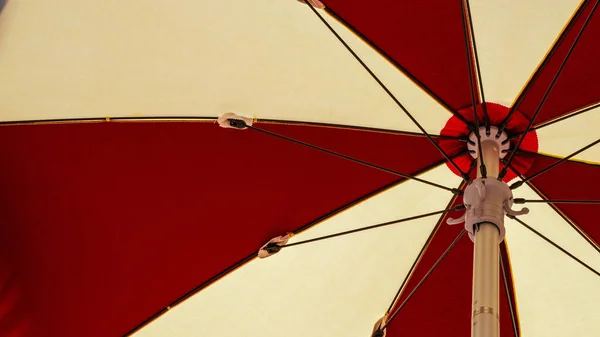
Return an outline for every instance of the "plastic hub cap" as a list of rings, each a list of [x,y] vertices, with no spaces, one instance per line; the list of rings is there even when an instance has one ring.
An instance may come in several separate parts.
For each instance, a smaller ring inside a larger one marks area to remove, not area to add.
[[[488,136],[485,125],[479,128],[479,133],[480,139],[482,143],[486,141],[492,141],[496,143],[499,149],[499,158],[502,159],[505,157],[509,149],[510,145],[507,134],[503,132],[502,134],[498,135],[498,128],[494,126],[490,126],[490,131]],[[477,135],[473,131],[469,136],[469,141],[467,147],[470,153],[473,158],[478,158],[478,142]]]

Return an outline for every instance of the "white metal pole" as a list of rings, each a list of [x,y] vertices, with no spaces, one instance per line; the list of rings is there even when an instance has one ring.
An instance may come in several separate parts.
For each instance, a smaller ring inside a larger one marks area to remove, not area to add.
[[[473,289],[472,298],[473,302],[472,321],[472,337],[498,337],[500,333],[499,330],[499,230],[493,223],[481,223],[475,233],[474,248],[473,279]],[[492,179],[497,178],[499,171],[499,152],[498,143],[493,141],[482,141],[481,145],[482,151],[482,155],[487,171],[487,177]],[[480,169],[478,169],[478,177],[481,177]]]

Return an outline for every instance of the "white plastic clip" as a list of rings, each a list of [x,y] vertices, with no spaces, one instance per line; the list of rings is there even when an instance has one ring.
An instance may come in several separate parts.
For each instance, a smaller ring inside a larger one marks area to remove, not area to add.
[[[283,236],[279,236],[272,239],[260,248],[258,252],[257,256],[262,259],[278,253],[281,249],[289,240],[292,237],[293,233],[289,233]]]
[[[385,326],[387,322],[388,316],[388,314],[387,314],[381,318],[375,323],[371,337],[385,337],[386,335],[386,330]]]
[[[251,118],[239,116],[234,113],[229,112],[224,114],[217,119],[218,125],[224,128],[240,129],[242,130],[247,128],[246,126],[253,126],[253,119]],[[242,121],[240,123],[236,121]]]

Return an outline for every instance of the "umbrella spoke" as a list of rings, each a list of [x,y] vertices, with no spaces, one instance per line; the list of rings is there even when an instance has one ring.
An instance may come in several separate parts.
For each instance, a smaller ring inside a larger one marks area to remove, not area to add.
[[[470,4],[468,0],[466,0],[467,9],[469,25],[471,34],[471,40],[473,44],[473,49],[477,74],[480,96],[481,94],[483,113],[484,123],[486,127],[486,130],[489,134],[490,130],[490,124],[491,124],[488,113],[487,109],[486,102],[482,80],[476,42],[475,37],[472,18],[471,13]]]
[[[516,150],[518,150],[529,131],[530,131],[535,120],[545,103],[564,68],[566,64],[573,52],[582,35],[594,14],[600,2],[600,0],[597,0],[592,9],[578,33],[573,43],[569,49],[558,70],[554,76],[551,82],[534,113],[524,133],[522,133],[517,144],[507,160],[507,164],[498,175],[498,179],[501,180],[507,172],[508,166],[514,157]]]
[[[253,130],[278,138],[298,144],[310,148],[341,158],[392,174],[408,179],[414,180],[425,184],[443,189],[451,192],[454,194],[462,194],[462,191],[457,189],[448,187],[429,181],[416,177],[417,176],[402,173],[373,164],[348,156],[329,150],[304,142],[285,136],[267,130],[244,124],[243,127]],[[460,153],[455,156],[459,156],[465,153]],[[236,122],[242,122],[244,121],[238,120]]]
[[[469,45],[470,45],[469,32],[470,31],[470,37],[474,47],[475,58],[477,62],[476,68],[479,79],[479,91],[483,94],[483,88],[481,82],[481,77],[479,71],[479,67],[472,24],[471,19],[470,8],[468,0],[460,0],[461,2],[463,28],[464,34],[467,64],[468,64],[469,80],[475,125],[475,134],[477,139],[478,153],[479,153],[478,158],[480,162],[480,171],[483,178],[487,178],[487,172],[482,153],[483,153],[482,148],[479,130],[480,125],[477,111],[476,90],[473,80],[472,71],[473,70],[470,50]],[[483,98],[484,114],[484,118],[486,121],[486,133],[489,133],[489,118],[487,118],[487,112],[485,106],[485,101]],[[465,11],[465,1],[467,5],[467,9]],[[467,22],[466,14],[469,18],[469,22]]]
[[[520,181],[511,184],[510,188],[515,189],[519,187],[524,183],[529,181],[548,171],[553,168],[562,163],[566,161],[580,153],[594,146],[599,143],[600,143],[600,139],[595,141],[576,151],[565,157],[545,168],[528,177],[524,178]]]
[[[512,106],[500,126],[498,132],[499,135],[504,131],[507,126],[510,119],[519,106],[533,86],[533,85],[541,74],[546,66],[550,63],[550,61],[555,53],[559,48],[563,41],[569,34],[569,33],[583,12],[586,6],[581,5],[577,11],[550,50],[546,56],[541,64],[535,72],[532,77],[527,83],[526,86],[519,95],[517,99]]]
[[[296,246],[304,244],[323,240],[327,239],[346,235],[360,232],[377,228],[384,227],[395,224],[419,219],[435,215],[441,214],[445,214],[449,212],[465,209],[465,205],[460,205],[455,207],[433,212],[423,214],[406,218],[390,221],[369,226],[341,232],[311,239],[300,241],[279,246],[277,247],[282,248]]]
[[[576,110],[573,112],[564,116],[550,121],[544,124],[538,125],[534,127],[533,126],[533,130],[538,130],[544,127],[560,122],[579,115],[589,111],[597,108],[600,107],[600,102],[598,102],[582,109]]]
[[[439,265],[448,254],[458,242],[464,235],[467,232],[463,229],[458,235],[455,239],[446,250],[434,264],[423,277],[411,292],[407,296],[405,299],[398,307],[390,316],[386,324],[380,329],[382,330],[386,328],[396,316],[403,308],[416,292],[423,284],[425,281]]]
[[[477,159],[473,159],[470,165],[469,169],[467,173],[470,177],[471,175],[472,174],[474,169],[476,168],[477,164]]]
[[[595,109],[600,107],[600,102],[594,104],[584,108],[576,110],[574,112],[567,114],[562,117],[555,119],[543,124],[534,126],[533,125],[532,130],[538,130],[556,123],[561,122],[584,113]],[[510,135],[509,140],[516,139],[526,132],[525,131]]]
[[[454,161],[441,147],[413,116],[369,67],[343,39],[312,5],[308,0],[304,0],[310,9],[330,31],[338,40],[372,77],[388,95],[405,114],[429,140],[444,157],[460,173],[462,178],[469,183],[470,179]],[[457,117],[471,128],[473,127],[459,114],[455,114]]]
[[[564,214],[553,204],[549,203],[548,205],[565,221],[592,247],[600,254],[600,248],[577,226]],[[542,198],[545,199],[547,198],[533,186],[529,181],[525,183],[537,194]],[[525,180],[522,174],[518,171],[510,164],[510,168],[520,179]]]
[[[416,268],[418,263],[421,259],[426,249],[429,245],[438,229],[443,223],[444,218],[446,214],[445,212],[439,219],[436,225],[432,230],[414,261],[395,295],[388,308],[386,312],[386,315],[390,313],[396,303],[402,291],[409,280],[410,277]],[[448,208],[455,202],[458,196],[454,195],[451,199],[447,206]],[[464,189],[466,183],[462,182],[459,187],[460,190]],[[472,161],[475,163],[475,160]],[[474,165],[471,166],[474,167]]]
[[[600,276],[600,272],[597,271],[593,268],[575,256],[557,244],[539,232],[534,229],[518,218],[510,215],[506,215],[510,218],[514,220],[523,226],[527,229],[535,234],[556,248],[571,258],[578,263],[598,276]]]
[[[569,204],[600,204],[600,200],[566,200],[562,199],[558,200],[545,200],[547,199],[534,200],[519,198],[515,198],[514,201],[515,204],[534,203],[543,203],[556,204],[560,203]]]
[[[502,274],[503,284],[504,282],[505,291],[511,317],[511,319],[515,337],[519,337],[519,331],[516,314],[514,305],[510,293],[510,289],[508,281],[508,274],[507,269],[504,262],[503,254],[500,254],[500,266]]]
[[[302,126],[306,125],[327,127],[339,129],[344,129],[366,131],[380,133],[425,137],[422,133],[413,131],[406,131],[373,127],[353,125],[349,125],[332,123],[299,121],[291,120],[269,119],[257,118],[253,121],[257,123],[266,124],[278,124]],[[454,140],[462,142],[466,142],[469,137],[463,137],[444,135],[430,133],[431,136],[438,139],[450,140]]]

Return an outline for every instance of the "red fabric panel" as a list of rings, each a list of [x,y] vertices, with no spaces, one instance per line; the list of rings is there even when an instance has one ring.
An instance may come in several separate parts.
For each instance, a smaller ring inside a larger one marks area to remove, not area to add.
[[[0,246],[0,336],[7,337],[20,337],[27,336],[30,331],[30,326],[29,317],[26,306],[23,300],[23,294],[20,285],[17,281],[13,266],[9,257],[11,253],[7,251],[6,246]]]
[[[468,137],[471,133],[467,126],[454,115],[447,122],[440,134],[444,136],[461,137]],[[496,126],[500,125],[509,112],[509,108],[499,104],[488,102],[486,106],[490,124]],[[510,119],[505,131],[510,137],[526,130],[528,122],[521,114],[515,113]],[[538,138],[535,130],[529,131],[518,149],[536,153],[538,150]],[[453,153],[457,153],[467,149],[467,143],[462,141],[447,139],[442,139],[439,144],[446,152]],[[532,164],[534,158],[522,156],[517,152],[510,165],[520,172],[527,172]],[[470,154],[466,154],[455,159],[455,163],[460,167],[463,172],[468,172],[471,163],[473,158]],[[468,107],[457,111],[468,121],[474,123],[474,115],[473,108]],[[518,176],[510,168],[502,180],[507,182]],[[483,126],[483,108],[481,104],[477,106],[478,117],[480,122],[480,127]],[[510,149],[514,149],[519,142],[519,138],[514,138],[510,143]],[[461,176],[451,163],[446,164],[455,174]],[[471,177],[476,177],[477,171],[473,170]],[[504,166],[501,162],[499,165],[501,171]]]
[[[600,199],[598,191],[600,191],[600,165],[589,164],[572,161],[565,161],[546,172],[531,180],[531,183],[536,190],[548,199],[587,200],[596,200]],[[600,205],[555,204],[555,207],[582,230],[600,247],[600,227],[598,224],[598,216],[600,213]],[[549,166],[558,161],[560,159],[539,155],[529,155],[535,157],[535,163],[530,172],[532,175]],[[518,189],[514,192],[518,196]]]
[[[19,289],[20,296],[14,307],[27,308],[23,314],[0,316],[0,326],[13,332],[15,336],[108,337],[122,335],[191,290],[256,250],[270,238],[297,229],[337,208],[395,181],[398,177],[250,130],[243,131],[219,128],[215,123],[109,123],[3,126],[0,135],[0,192],[0,244],[12,270],[0,270],[11,275],[11,288]],[[443,159],[424,137],[305,126],[258,124],[264,128],[407,173],[413,173]],[[27,333],[20,335],[15,333],[27,321]],[[2,296],[0,309],[13,304]]]
[[[470,335],[472,303],[472,282],[473,244],[466,233],[418,290],[388,326],[388,337],[414,336],[425,337],[462,337]],[[442,223],[420,261],[397,304],[402,303],[406,297],[413,289],[448,247],[464,227],[460,225],[452,226],[445,224],[445,217]],[[502,337],[514,336],[510,314],[504,288],[501,285],[500,302],[501,332]],[[447,215],[455,218],[461,215],[461,211]],[[462,196],[453,203],[454,206],[462,203]]]
[[[600,35],[600,10],[597,9],[560,75],[545,104],[535,120],[534,125],[538,125],[576,110],[583,108],[600,101],[600,85],[598,81],[600,74],[600,45],[597,40]],[[547,64],[542,70],[538,79],[532,84],[523,101],[518,107],[520,111],[524,113],[531,119],[541,100],[571,46],[589,14],[595,1],[586,1],[581,14],[571,29],[567,33],[565,38]]]
[[[360,34],[394,63],[416,78],[423,86],[428,88],[447,105],[455,110],[472,104],[471,100],[463,26],[461,4],[457,1],[410,1],[382,0],[373,5],[360,0],[321,0],[332,14],[344,21],[352,29]]]

